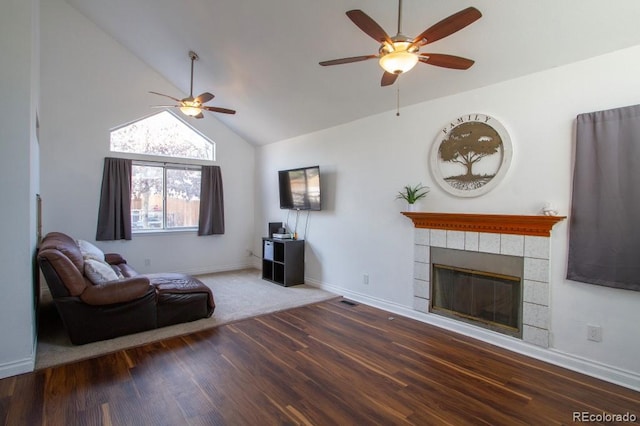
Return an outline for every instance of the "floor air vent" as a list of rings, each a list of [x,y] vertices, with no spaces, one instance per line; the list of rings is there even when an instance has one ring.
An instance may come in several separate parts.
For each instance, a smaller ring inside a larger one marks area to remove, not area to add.
[[[342,303],[351,306],[357,306],[357,303],[346,299],[342,299],[341,302]]]

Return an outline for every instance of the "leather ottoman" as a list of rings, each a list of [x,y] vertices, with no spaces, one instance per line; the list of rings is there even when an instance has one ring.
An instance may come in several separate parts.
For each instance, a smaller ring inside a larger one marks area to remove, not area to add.
[[[157,326],[161,327],[210,317],[214,311],[215,305],[211,289],[199,280],[189,275],[176,273],[159,273],[157,274],[144,274],[155,288],[157,296]]]

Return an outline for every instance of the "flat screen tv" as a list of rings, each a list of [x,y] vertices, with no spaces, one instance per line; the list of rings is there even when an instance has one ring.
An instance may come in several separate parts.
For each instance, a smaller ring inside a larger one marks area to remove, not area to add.
[[[319,166],[308,167],[278,171],[279,179],[279,189],[280,209],[303,210],[321,210],[320,173]]]

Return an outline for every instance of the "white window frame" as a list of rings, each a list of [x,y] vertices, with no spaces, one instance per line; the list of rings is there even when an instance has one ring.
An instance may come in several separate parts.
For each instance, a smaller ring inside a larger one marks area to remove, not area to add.
[[[132,166],[153,167],[162,168],[162,227],[155,229],[136,229],[132,227],[132,233],[137,234],[184,232],[192,232],[197,231],[198,225],[187,227],[181,227],[169,228],[167,225],[167,218],[168,214],[167,207],[167,170],[185,170],[201,172],[201,167],[197,165],[150,161],[132,160]]]
[[[111,150],[111,142],[109,137],[109,151],[113,157],[131,159],[133,166],[150,166],[163,168],[163,187],[162,194],[163,206],[162,204],[163,213],[162,228],[154,229],[132,229],[132,234],[141,235],[147,235],[173,233],[180,233],[184,232],[193,233],[197,232],[198,226],[190,227],[168,228],[166,224],[167,220],[166,203],[167,205],[166,177],[167,169],[202,171],[200,166],[216,164],[217,152],[217,146],[215,142],[203,134],[182,118],[170,110],[162,110],[168,112],[206,140],[212,145],[212,154],[213,160],[209,160],[148,154],[143,154]],[[137,122],[142,121],[160,113],[157,112],[115,127],[110,129],[109,133],[113,132]]]
[[[131,125],[135,123],[143,121],[159,114],[163,112],[167,112],[205,140],[212,145],[212,159],[200,159],[181,157],[177,157],[151,154],[127,152],[112,150],[111,145],[111,141],[109,138],[109,151],[115,156],[123,158],[128,158],[144,160],[145,159],[156,159],[156,161],[167,161],[168,158],[171,162],[178,162],[188,164],[201,164],[206,165],[215,163],[217,158],[217,143],[205,135],[188,122],[171,110],[167,109],[162,110],[114,127],[109,130],[109,134]]]

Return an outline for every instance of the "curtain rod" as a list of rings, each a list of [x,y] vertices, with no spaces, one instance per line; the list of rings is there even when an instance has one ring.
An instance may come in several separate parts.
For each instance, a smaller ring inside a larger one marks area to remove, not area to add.
[[[194,170],[203,167],[202,165],[186,164],[161,161],[147,160],[140,160],[132,159],[132,163],[135,165],[146,165],[155,166],[159,165],[168,166],[176,168],[181,168]]]

